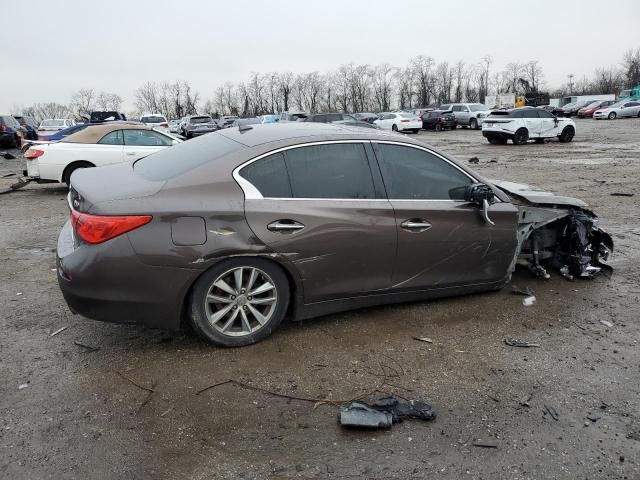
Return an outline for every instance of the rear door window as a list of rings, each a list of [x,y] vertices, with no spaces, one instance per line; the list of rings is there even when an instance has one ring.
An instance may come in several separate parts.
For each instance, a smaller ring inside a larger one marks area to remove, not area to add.
[[[117,130],[109,133],[102,137],[98,142],[99,144],[108,145],[123,145],[123,137],[122,130]]]
[[[250,182],[259,190],[263,197],[280,198],[288,198],[292,196],[291,186],[283,154],[279,153],[265,157],[246,166],[240,172],[241,176]]]
[[[124,130],[124,144],[130,146],[169,146],[173,144],[172,140],[170,138],[153,131],[147,130],[135,130]]]
[[[291,183],[293,198],[360,199],[371,199],[376,198],[371,170],[364,147],[361,143],[345,143],[310,146],[291,149],[285,152],[285,161]]]
[[[472,179],[453,165],[434,154],[421,149],[406,146],[378,143],[376,147],[376,153],[382,170],[384,182],[389,199],[398,200],[463,200],[465,187],[472,183]]]

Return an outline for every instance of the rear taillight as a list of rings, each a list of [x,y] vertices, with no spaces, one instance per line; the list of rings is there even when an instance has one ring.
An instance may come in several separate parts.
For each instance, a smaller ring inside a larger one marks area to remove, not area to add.
[[[407,119],[403,119],[399,121],[403,122],[401,123],[407,123],[411,121]]]
[[[161,123],[160,126],[163,127],[167,128],[169,127],[168,123]]]
[[[46,129],[42,128],[38,128],[38,131],[41,132],[46,131]]]
[[[38,158],[44,155],[44,151],[39,149],[34,148],[30,148],[24,153],[24,157],[28,159],[33,159]]]
[[[440,122],[444,122],[447,120],[443,117],[439,117],[438,119]]]
[[[75,231],[86,243],[98,244],[140,227],[150,222],[153,216],[148,215],[124,216],[100,216],[87,214],[72,210],[70,215],[72,224]]]

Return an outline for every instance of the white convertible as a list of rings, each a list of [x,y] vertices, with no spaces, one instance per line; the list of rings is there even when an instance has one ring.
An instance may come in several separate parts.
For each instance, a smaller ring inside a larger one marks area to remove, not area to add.
[[[26,176],[37,182],[64,182],[69,183],[72,172],[79,168],[98,167],[122,162],[133,161],[181,142],[181,140],[142,124],[112,123],[90,126],[55,143],[43,143],[33,144],[24,154],[26,161]]]
[[[576,132],[575,122],[569,118],[557,117],[542,109],[531,107],[523,107],[510,110],[495,110],[482,122],[482,135],[492,144],[506,144],[509,139],[516,145],[526,144],[529,140],[534,140],[538,143],[544,143],[545,139],[557,137],[560,142],[571,142]]]

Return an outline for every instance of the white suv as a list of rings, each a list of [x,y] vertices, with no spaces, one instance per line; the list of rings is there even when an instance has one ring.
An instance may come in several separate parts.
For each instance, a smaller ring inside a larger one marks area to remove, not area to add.
[[[473,129],[478,129],[482,124],[484,120],[491,112],[491,111],[486,105],[478,103],[453,103],[451,104],[444,104],[440,106],[439,110],[446,111],[452,111],[455,117],[457,124],[463,126],[463,128],[469,127]]]
[[[544,143],[544,139],[556,137],[562,142],[571,142],[576,132],[575,123],[571,118],[557,117],[542,109],[531,107],[522,107],[517,109],[494,111],[484,120],[482,127],[482,135],[492,144],[506,144],[509,139],[516,145],[526,144],[531,138],[538,143]]]
[[[169,124],[165,116],[159,113],[143,115],[140,120],[143,123],[153,128],[165,131],[169,131]]]

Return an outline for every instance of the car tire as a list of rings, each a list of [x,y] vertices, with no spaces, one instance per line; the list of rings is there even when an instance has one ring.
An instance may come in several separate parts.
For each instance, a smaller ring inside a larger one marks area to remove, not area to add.
[[[442,131],[442,125],[438,123],[438,124],[435,125],[434,130],[440,132],[438,131]]]
[[[89,162],[83,161],[79,161],[71,164],[66,167],[63,173],[62,178],[66,185],[70,187],[70,180],[72,173],[76,170],[83,168],[91,168],[96,166]]]
[[[394,132],[398,132],[398,129],[396,125],[394,123],[392,126],[392,131]]]
[[[219,263],[201,275],[192,288],[188,303],[190,320],[195,332],[209,343],[224,347],[238,347],[255,343],[268,337],[281,323],[288,309],[290,293],[290,286],[285,274],[278,265],[265,259],[245,257],[236,257]],[[262,288],[268,288],[252,296],[248,294]]]
[[[611,112],[608,116],[608,119],[611,120],[615,120],[617,115],[616,114],[615,112]]]
[[[529,137],[528,132],[526,128],[521,128],[516,131],[512,140],[515,146],[516,145],[523,145],[527,143],[529,139]]]
[[[18,135],[16,133],[13,137],[12,141],[10,144],[10,148],[19,148],[20,146],[20,139]]]
[[[575,134],[575,132],[574,128],[570,126],[566,126],[558,137],[560,142],[565,143],[567,143],[571,142]]]
[[[475,130],[478,129],[478,124],[477,119],[473,118],[470,121],[470,125],[469,123],[470,128]]]

